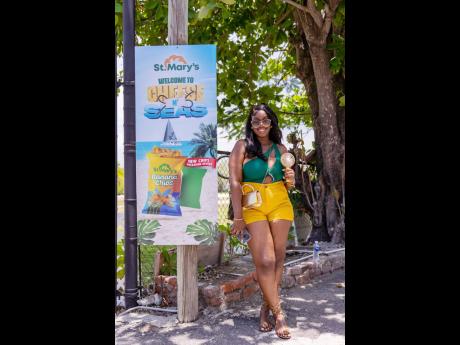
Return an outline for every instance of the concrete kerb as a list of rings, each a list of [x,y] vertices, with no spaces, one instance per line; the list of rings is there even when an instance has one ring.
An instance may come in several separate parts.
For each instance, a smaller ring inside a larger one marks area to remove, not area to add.
[[[208,308],[213,309],[225,310],[231,306],[235,306],[239,302],[248,299],[260,290],[255,271],[252,271],[242,276],[234,279],[219,283],[213,284],[199,283],[199,299],[200,309]],[[281,284],[281,289],[288,289],[298,285],[302,285],[307,284],[317,277],[345,267],[345,251],[340,251],[332,254],[320,256],[320,263],[316,266],[310,259],[285,267]],[[163,292],[171,303],[176,306],[177,292],[176,280],[172,277],[162,276],[156,278],[162,280],[164,285]]]

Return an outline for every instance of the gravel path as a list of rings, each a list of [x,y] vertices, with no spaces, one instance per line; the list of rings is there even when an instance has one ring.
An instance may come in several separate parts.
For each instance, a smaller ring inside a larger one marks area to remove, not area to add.
[[[234,305],[224,312],[211,312],[207,309],[201,312],[198,320],[192,323],[180,324],[176,322],[176,315],[163,313],[156,315],[144,313],[130,313],[117,318],[115,324],[117,345],[157,344],[166,345],[193,345],[210,344],[229,345],[270,344],[323,345],[345,345],[345,289],[339,286],[345,283],[345,270],[338,270],[314,279],[313,283],[288,289],[282,291],[283,307],[288,317],[288,324],[291,330],[292,338],[288,340],[279,339],[274,332],[262,333],[258,331],[258,317],[261,299],[259,294],[254,295],[251,299]]]

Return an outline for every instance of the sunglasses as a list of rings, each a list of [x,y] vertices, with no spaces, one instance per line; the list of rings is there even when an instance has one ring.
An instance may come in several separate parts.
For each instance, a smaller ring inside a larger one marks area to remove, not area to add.
[[[252,120],[251,123],[253,127],[257,128],[261,126],[262,124],[266,127],[270,126],[271,122],[271,119],[266,118],[266,119],[259,121],[261,120]]]

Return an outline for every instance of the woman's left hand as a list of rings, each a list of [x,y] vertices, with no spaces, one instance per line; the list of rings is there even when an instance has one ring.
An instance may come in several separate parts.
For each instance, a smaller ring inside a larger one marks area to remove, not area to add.
[[[295,173],[293,169],[289,168],[285,168],[284,171],[284,179],[289,186],[294,186],[295,182]]]

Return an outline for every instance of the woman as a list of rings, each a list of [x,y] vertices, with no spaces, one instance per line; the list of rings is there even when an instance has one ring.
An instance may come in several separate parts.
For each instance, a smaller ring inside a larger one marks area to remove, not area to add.
[[[294,217],[293,209],[286,191],[294,185],[294,171],[288,168],[284,169],[280,161],[280,155],[288,150],[281,143],[282,134],[278,126],[278,119],[274,112],[265,104],[253,106],[247,119],[245,132],[246,138],[237,142],[232,151],[229,162],[230,176],[231,199],[234,213],[232,234],[238,236],[246,227],[251,236],[248,243],[256,269],[257,279],[261,288],[264,301],[260,311],[260,330],[265,332],[273,330],[273,326],[268,319],[270,309],[275,319],[275,330],[278,336],[283,339],[289,339],[290,335],[283,311],[281,310],[278,290],[282,277],[287,237]],[[262,199],[262,205],[251,209],[242,208],[242,184],[249,184],[260,192]]]

